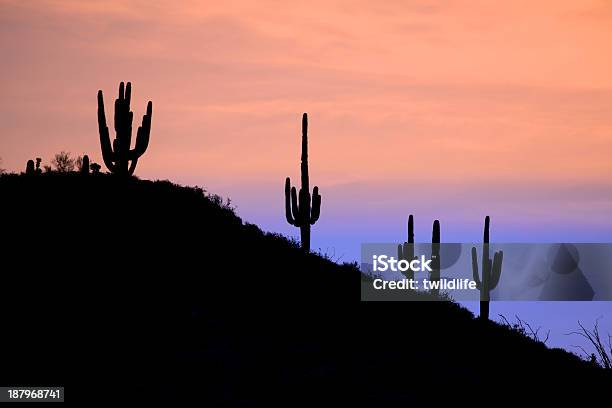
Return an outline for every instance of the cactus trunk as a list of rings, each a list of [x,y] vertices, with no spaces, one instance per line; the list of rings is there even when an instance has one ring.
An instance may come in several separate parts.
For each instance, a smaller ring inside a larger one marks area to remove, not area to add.
[[[432,261],[431,264],[432,271],[430,273],[430,281],[435,282],[440,282],[440,270],[441,266],[440,259],[440,241],[441,243],[440,225],[439,220],[435,220],[433,224],[432,235],[432,253],[431,257]],[[431,293],[438,297],[439,294],[439,289],[432,289]]]
[[[490,217],[486,215],[485,220],[485,224],[483,236],[483,253],[482,260],[483,270],[482,283],[485,288],[488,288],[490,284],[489,281],[489,276],[490,274],[488,270],[489,254],[489,243],[490,235],[489,237]],[[488,290],[480,290],[480,316],[482,319],[489,320],[489,305],[490,295]],[[487,267],[487,273],[484,272],[485,266]]]
[[[405,260],[411,262],[415,258],[414,253],[414,229],[413,216],[411,213],[408,220],[407,241],[402,244],[398,244],[398,260]],[[402,273],[408,280],[414,279],[414,271],[409,269]]]

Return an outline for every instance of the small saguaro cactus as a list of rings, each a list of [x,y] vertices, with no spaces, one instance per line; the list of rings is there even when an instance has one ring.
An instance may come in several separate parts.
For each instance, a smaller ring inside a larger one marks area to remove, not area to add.
[[[26,170],[26,175],[34,175],[35,173],[35,165],[33,160],[29,160],[27,161]]]
[[[413,215],[411,214],[408,219],[408,240],[402,244],[398,244],[398,260],[405,260],[410,262],[415,259],[414,252],[414,232]],[[405,271],[402,271],[402,274],[408,279],[414,279],[414,271],[409,268]]]
[[[90,161],[88,155],[84,155],[82,159],[80,173],[84,175],[88,175],[89,174],[90,166]]]
[[[489,311],[490,291],[496,287],[500,280],[502,269],[503,251],[495,252],[493,260],[490,259],[489,252],[489,232],[490,218],[486,215],[483,239],[482,274],[482,279],[479,278],[477,250],[474,246],[472,249],[472,263],[473,277],[477,287],[480,291],[480,319],[489,320]]]
[[[124,83],[121,81],[119,89],[119,96],[115,103],[114,128],[115,126],[116,137],[111,146],[109,131],[106,122],[102,90],[98,90],[98,121],[101,147],[103,159],[105,164],[111,173],[123,176],[130,176],[134,173],[138,160],[145,152],[148,147],[151,127],[152,107],[152,102],[149,101],[147,107],[147,113],[143,116],[142,125],[138,128],[135,148],[131,150],[132,126],[133,112],[130,111],[131,91],[131,84],[129,81],[124,89]]]
[[[441,237],[440,230],[440,224],[439,220],[434,220],[432,231],[432,248],[431,263],[430,282],[440,282],[440,242]],[[439,288],[431,289],[432,294],[437,296],[439,293]]]
[[[285,202],[286,218],[289,224],[293,225],[300,228],[301,242],[301,248],[308,252],[310,249],[310,238],[311,226],[318,220],[320,215],[321,197],[318,192],[318,187],[315,186],[311,197],[309,186],[308,161],[308,121],[307,114],[304,112],[302,120],[302,139],[301,162],[301,187],[299,191],[299,198],[295,187],[291,187],[290,177],[287,177],[285,183]]]
[[[36,174],[41,174],[42,172],[41,168],[40,167],[42,159],[40,158],[36,158],[35,171]]]

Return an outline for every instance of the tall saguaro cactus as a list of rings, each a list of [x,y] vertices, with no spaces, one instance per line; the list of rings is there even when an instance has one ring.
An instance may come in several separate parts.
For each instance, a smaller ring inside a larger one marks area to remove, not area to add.
[[[441,243],[440,225],[439,220],[434,220],[432,231],[432,247],[431,264],[430,281],[435,282],[440,282],[440,270],[441,266],[440,259],[440,241]],[[431,289],[432,294],[437,296],[439,293],[439,289]]]
[[[408,219],[408,234],[407,241],[402,244],[398,244],[398,260],[405,260],[409,262],[415,259],[414,252],[414,228],[413,215],[411,214]],[[414,279],[414,271],[409,268],[404,272],[403,270],[402,274],[408,279]]]
[[[311,197],[309,186],[308,159],[308,121],[307,114],[304,112],[302,120],[302,139],[301,162],[301,186],[298,194],[295,187],[291,187],[291,182],[289,177],[286,178],[285,185],[285,210],[288,223],[300,228],[301,242],[301,247],[306,251],[310,251],[310,238],[311,226],[318,220],[320,215],[321,197],[318,192],[318,187],[315,186]]]
[[[111,146],[108,126],[107,128],[102,91],[98,90],[98,121],[101,147],[103,159],[105,164],[111,173],[124,176],[129,176],[133,174],[139,158],[143,155],[148,147],[151,127],[152,107],[152,102],[149,101],[147,107],[147,113],[143,116],[142,125],[138,128],[135,147],[131,150],[132,126],[133,112],[130,111],[131,93],[131,84],[129,81],[124,89],[124,83],[121,81],[119,89],[119,97],[115,101],[114,128],[115,126],[116,137]]]
[[[489,235],[490,217],[486,215],[483,239],[482,274],[482,279],[479,278],[477,251],[475,247],[472,248],[472,261],[473,277],[477,287],[480,291],[480,319],[489,320],[490,298],[490,291],[494,289],[499,282],[501,276],[503,255],[503,251],[495,252],[493,260],[490,259],[489,252]]]

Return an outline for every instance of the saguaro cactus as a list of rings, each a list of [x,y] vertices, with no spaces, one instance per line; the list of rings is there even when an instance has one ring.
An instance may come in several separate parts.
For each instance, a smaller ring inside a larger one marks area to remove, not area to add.
[[[408,219],[408,240],[402,244],[398,244],[398,260],[405,260],[409,262],[415,259],[414,252],[414,232],[413,215],[411,214]],[[402,274],[408,279],[414,279],[414,271],[410,269],[405,270],[407,271],[402,271]]]
[[[27,161],[26,170],[26,174],[29,175],[34,175],[35,173],[35,165],[33,160],[29,160]]]
[[[440,278],[440,241],[441,243],[440,225],[439,220],[434,220],[432,231],[432,248],[431,263],[430,282],[439,282]],[[431,289],[432,294],[437,296],[439,293],[439,288]]]
[[[130,111],[131,91],[131,83],[128,82],[124,93],[124,83],[121,81],[119,89],[119,96],[115,103],[114,128],[115,126],[116,137],[111,146],[110,138],[105,115],[102,90],[98,90],[98,120],[101,149],[104,162],[108,169],[114,174],[125,176],[132,175],[136,167],[138,160],[145,152],[148,146],[151,126],[152,108],[152,102],[149,101],[147,107],[147,113],[143,116],[142,125],[138,128],[135,148],[131,150],[132,126],[133,112]]]
[[[490,259],[489,252],[489,234],[490,218],[486,215],[485,222],[483,241],[482,272],[482,279],[479,278],[477,250],[474,246],[472,249],[472,261],[473,277],[477,287],[480,291],[480,319],[489,320],[489,311],[490,291],[494,289],[499,282],[501,276],[503,255],[503,251],[495,252],[493,260]]]
[[[90,174],[89,173],[90,167],[90,161],[88,155],[84,155],[82,159],[81,169],[80,170],[81,174],[86,175]]]
[[[315,186],[311,197],[309,186],[308,161],[308,121],[307,114],[305,112],[302,119],[302,139],[301,162],[301,187],[299,191],[299,198],[295,187],[291,187],[290,177],[287,177],[285,183],[285,202],[286,218],[288,223],[300,228],[301,242],[301,247],[306,251],[310,251],[310,238],[311,226],[318,220],[320,215],[321,197],[318,192],[318,187]]]

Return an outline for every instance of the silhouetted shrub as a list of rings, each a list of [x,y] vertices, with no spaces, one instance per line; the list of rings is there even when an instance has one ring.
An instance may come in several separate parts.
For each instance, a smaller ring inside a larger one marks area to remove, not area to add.
[[[52,164],[55,168],[56,171],[62,173],[74,171],[75,165],[75,160],[69,156],[71,154],[64,151],[60,151],[62,152],[56,154],[52,160]]]

